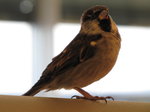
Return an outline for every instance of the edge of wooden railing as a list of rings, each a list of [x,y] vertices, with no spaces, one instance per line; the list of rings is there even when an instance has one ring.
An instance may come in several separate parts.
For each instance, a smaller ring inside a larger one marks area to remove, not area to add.
[[[75,99],[71,99],[55,98],[38,97],[24,96],[16,96],[0,95],[0,112],[150,112],[150,103],[142,102],[136,102],[118,101],[108,101],[107,105],[104,101],[92,101]]]

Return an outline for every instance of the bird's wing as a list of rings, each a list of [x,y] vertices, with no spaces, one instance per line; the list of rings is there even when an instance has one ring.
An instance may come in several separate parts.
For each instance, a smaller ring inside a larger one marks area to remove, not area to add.
[[[82,63],[91,58],[95,54],[96,50],[96,46],[91,45],[92,40],[93,41],[96,41],[100,39],[101,37],[101,35],[92,35],[78,34],[73,40],[59,55],[54,58],[53,59],[52,61],[47,67],[44,71],[40,79],[41,80],[49,81],[55,77],[55,76],[60,75],[66,71]]]

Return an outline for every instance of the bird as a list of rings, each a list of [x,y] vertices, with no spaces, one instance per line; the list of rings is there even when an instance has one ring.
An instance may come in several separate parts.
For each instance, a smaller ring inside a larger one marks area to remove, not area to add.
[[[33,86],[30,90],[23,94],[23,96],[33,96],[43,90],[49,91],[54,90],[61,89],[63,88],[69,90],[69,89],[73,89],[79,92],[82,96],[79,96],[75,95],[71,98],[75,97],[76,99],[99,100],[113,99],[113,97],[109,96],[105,97],[93,96],[89,93],[82,89],[84,87],[93,83],[94,82],[99,80],[109,73],[115,64],[120,50],[121,44],[121,37],[120,35],[116,24],[112,18],[109,13],[109,9],[105,6],[99,5],[97,5],[85,10],[81,16],[81,27],[79,32],[71,42],[66,46],[62,52],[55,57],[54,57],[50,63],[42,73],[41,77],[39,79]]]

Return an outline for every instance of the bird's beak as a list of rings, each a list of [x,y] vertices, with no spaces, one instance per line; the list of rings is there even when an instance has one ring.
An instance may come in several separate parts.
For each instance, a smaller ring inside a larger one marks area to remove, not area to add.
[[[109,10],[104,10],[100,13],[99,18],[100,20],[107,19],[109,18],[108,11]]]

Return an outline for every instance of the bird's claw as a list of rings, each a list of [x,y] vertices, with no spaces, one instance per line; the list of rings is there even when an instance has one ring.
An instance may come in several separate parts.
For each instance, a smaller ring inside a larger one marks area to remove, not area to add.
[[[95,96],[89,97],[87,97],[75,95],[70,98],[73,99],[73,98],[80,99],[84,99],[93,101],[102,100],[104,100],[107,104],[107,99],[110,99],[114,101],[114,98],[110,96],[104,97]]]

